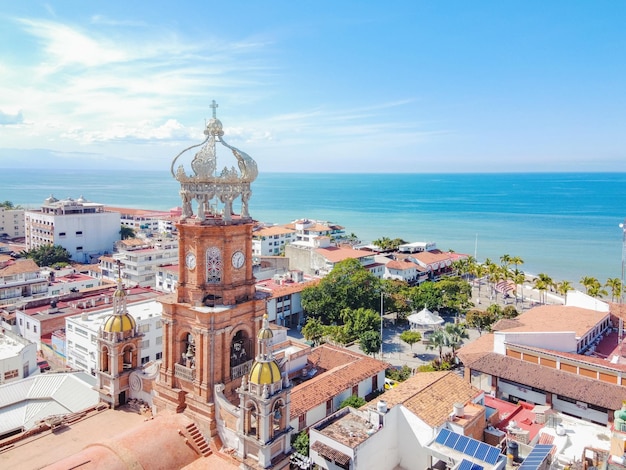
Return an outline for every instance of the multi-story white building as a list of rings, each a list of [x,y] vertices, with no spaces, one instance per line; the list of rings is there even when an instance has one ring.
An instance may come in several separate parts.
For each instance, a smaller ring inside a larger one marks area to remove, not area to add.
[[[255,227],[253,234],[252,251],[254,257],[267,256],[272,256],[284,254],[285,245],[289,244],[296,240],[296,230],[288,227],[277,225],[271,226],[263,226]]]
[[[90,202],[81,197],[76,200],[71,199],[59,200],[51,196],[44,201],[40,210],[29,210],[25,212],[25,230],[26,246],[28,250],[48,244],[59,245],[67,249],[73,260],[78,262],[89,263],[98,256],[112,251],[114,244],[120,237],[120,213],[106,211],[104,205]]]
[[[162,239],[138,238],[134,239],[121,241],[116,244],[116,253],[111,256],[104,256],[100,258],[100,263],[102,278],[114,281],[119,277],[118,266],[125,284],[136,286],[157,288],[156,276],[159,266],[178,264],[178,240],[174,238],[168,238]]]
[[[313,247],[299,241],[286,246],[285,251],[285,255],[289,260],[289,269],[302,271],[304,274],[312,276],[325,276],[331,271],[337,263],[350,258],[359,260],[359,262],[375,276],[382,279],[385,272],[385,265],[375,261],[375,253],[370,251],[354,249],[347,247],[338,247],[333,245],[328,237],[316,237],[313,241]]]
[[[133,229],[136,233],[165,234],[175,232],[175,227],[174,223],[176,212],[166,211],[159,211],[140,209],[111,207],[107,207],[107,210],[120,213],[120,219],[121,225]]]
[[[295,240],[301,244],[305,244],[309,246],[314,246],[315,239],[319,237],[327,237],[333,240],[346,240],[345,230],[342,226],[328,222],[323,222],[306,219],[300,219],[284,226],[286,228],[294,230],[296,232],[296,236]]]
[[[0,207],[0,238],[23,238],[25,235],[25,209],[7,209],[3,207]]]
[[[176,291],[178,285],[179,275],[179,264],[173,264],[169,265],[160,266],[156,268],[156,284],[155,288],[162,292],[171,293]]]
[[[41,274],[40,269],[34,261],[30,259],[15,259],[7,255],[0,255],[0,306],[14,304],[19,301],[25,301],[46,296],[48,292],[48,277]]]
[[[37,345],[9,331],[3,329],[0,333],[0,385],[13,381],[25,378],[39,371],[37,363]]]
[[[81,314],[66,318],[66,360],[69,367],[87,372],[94,376],[99,360],[99,352],[97,346],[98,331],[103,323],[113,311],[112,307],[105,309]],[[163,332],[161,319],[162,311],[161,304],[155,300],[133,303],[128,305],[128,312],[135,319],[139,331],[144,335],[141,343],[140,356],[140,363],[145,364],[152,361],[161,359],[163,347]]]

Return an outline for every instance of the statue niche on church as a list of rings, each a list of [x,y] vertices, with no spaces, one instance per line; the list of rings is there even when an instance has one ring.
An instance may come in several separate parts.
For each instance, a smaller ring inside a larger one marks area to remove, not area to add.
[[[231,344],[230,360],[230,364],[231,368],[238,366],[245,363],[249,361],[252,357],[250,353],[251,348],[251,344],[250,339],[246,337],[244,331],[240,330],[235,336]]]

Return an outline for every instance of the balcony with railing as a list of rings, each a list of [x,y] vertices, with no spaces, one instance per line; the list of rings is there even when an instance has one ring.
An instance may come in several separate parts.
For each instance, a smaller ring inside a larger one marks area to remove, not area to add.
[[[243,363],[236,366],[231,367],[231,379],[236,379],[243,376],[243,375],[248,374],[252,365],[253,361],[254,360],[250,360],[248,361]]]

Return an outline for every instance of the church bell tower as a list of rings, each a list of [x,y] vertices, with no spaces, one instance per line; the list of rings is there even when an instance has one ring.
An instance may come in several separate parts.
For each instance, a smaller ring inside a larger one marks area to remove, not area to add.
[[[257,177],[257,164],[249,155],[226,142],[221,121],[216,116],[217,103],[212,102],[212,115],[204,132],[206,138],[202,143],[188,148],[173,159],[170,172],[180,184],[182,215],[176,226],[179,234],[179,285],[176,293],[162,298],[163,312],[163,360],[154,400],[156,411],[166,409],[187,414],[197,422],[205,435],[215,436],[214,385],[223,383],[225,395],[234,397],[244,375],[248,374],[253,363],[255,340],[261,327],[265,306],[264,301],[255,297],[255,279],[252,272],[252,237],[253,221],[248,211],[252,183]],[[193,149],[197,149],[190,162],[191,172],[187,171],[181,162]],[[218,150],[226,155],[232,162],[218,165]]]

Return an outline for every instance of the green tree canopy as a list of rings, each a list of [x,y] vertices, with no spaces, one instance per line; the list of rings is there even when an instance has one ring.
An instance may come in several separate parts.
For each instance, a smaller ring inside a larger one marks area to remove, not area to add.
[[[303,327],[301,332],[305,339],[312,341],[315,345],[319,344],[320,340],[324,337],[325,333],[324,325],[317,318],[311,317],[307,321]]]
[[[57,263],[69,263],[71,256],[69,252],[66,249],[59,245],[46,244],[28,251],[24,251],[19,255],[22,257],[32,259],[38,266],[43,267],[51,266]]]
[[[515,307],[515,306],[511,305],[507,305],[502,309],[501,318],[511,319],[516,317],[520,314],[519,313]]]
[[[122,240],[130,239],[135,237],[135,231],[130,227],[122,225],[120,230],[119,233]]]
[[[414,287],[411,292],[411,300],[413,309],[418,310],[426,308],[432,311],[438,310],[443,303],[443,297],[440,289],[432,282],[426,282]]]
[[[367,331],[377,331],[380,327],[381,318],[378,313],[371,309],[366,309],[362,308],[356,309],[344,308],[341,313],[341,318],[344,324],[345,332],[350,341],[358,338]]]
[[[365,331],[359,338],[359,346],[362,351],[367,354],[373,354],[379,351],[382,343],[381,335],[376,331]]]
[[[380,280],[362,266],[357,259],[348,259],[338,263],[329,274],[320,281],[318,285],[304,289],[302,293],[302,305],[307,314],[321,319],[323,324],[339,323],[341,319],[341,311],[346,308],[355,309],[362,308],[375,310],[379,309],[380,295]]]
[[[292,443],[292,446],[295,451],[303,455],[308,456],[309,454],[309,446],[310,442],[308,433],[306,429],[296,435]]]
[[[365,399],[356,395],[351,395],[351,396],[347,398],[340,404],[339,409],[349,406],[357,409],[366,404],[366,403]]]
[[[412,351],[413,344],[414,344],[420,341],[422,337],[420,332],[412,330],[404,330],[400,335],[400,339],[404,342],[410,345]]]
[[[476,309],[472,309],[466,313],[466,321],[469,326],[477,329],[481,335],[483,331],[488,330],[495,321],[497,321],[498,316],[493,312],[488,310],[486,311]]]

